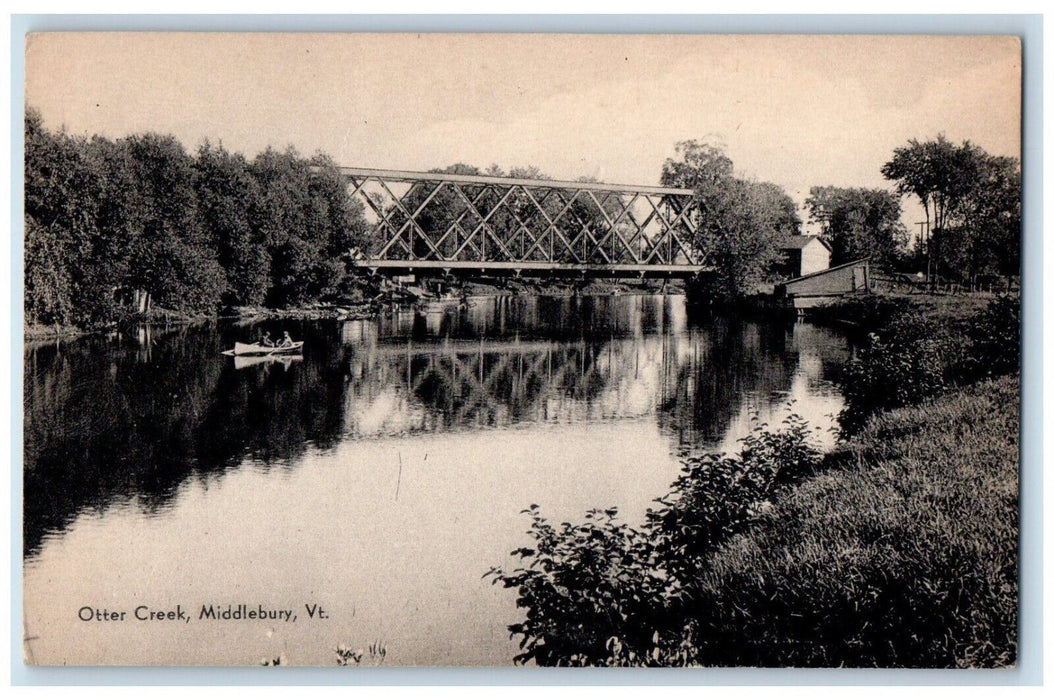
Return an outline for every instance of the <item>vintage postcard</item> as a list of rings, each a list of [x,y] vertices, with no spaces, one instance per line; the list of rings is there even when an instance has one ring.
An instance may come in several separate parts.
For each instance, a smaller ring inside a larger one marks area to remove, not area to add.
[[[1016,36],[127,33],[54,32],[27,36],[25,85],[23,651],[27,665],[544,666],[1006,668],[1018,663],[1018,603],[1022,44]]]

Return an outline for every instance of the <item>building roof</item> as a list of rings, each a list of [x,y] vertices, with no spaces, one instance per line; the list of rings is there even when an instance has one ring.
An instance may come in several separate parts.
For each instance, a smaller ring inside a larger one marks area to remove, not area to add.
[[[800,281],[828,274],[845,268],[862,264],[870,264],[871,256],[866,257],[855,260],[814,272],[781,282],[776,286],[786,286]]]
[[[796,235],[792,236],[785,236],[780,242],[780,250],[799,250],[804,248],[814,240],[819,242],[830,251],[830,246],[817,235]]]

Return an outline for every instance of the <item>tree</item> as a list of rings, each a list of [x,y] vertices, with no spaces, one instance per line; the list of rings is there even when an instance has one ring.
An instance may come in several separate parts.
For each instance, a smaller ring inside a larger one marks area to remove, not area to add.
[[[32,322],[61,324],[71,322],[76,294],[71,263],[78,259],[76,250],[88,248],[92,232],[93,222],[90,201],[85,195],[90,189],[90,174],[73,141],[64,134],[52,134],[45,130],[39,113],[31,109],[25,115],[25,247],[24,251],[25,277],[24,308],[27,320]]]
[[[927,246],[927,255],[944,275],[962,279],[974,279],[978,274],[993,273],[1012,274],[1019,266],[1020,196],[1020,167],[1017,159],[992,156],[968,140],[957,146],[940,134],[935,141],[922,142],[912,139],[907,146],[895,149],[893,158],[882,167],[883,176],[896,182],[898,193],[916,196],[924,206],[928,223],[932,221],[932,237]]]
[[[973,283],[978,275],[1017,275],[1020,269],[1021,191],[1021,175],[1018,161],[1013,158],[990,156],[986,154],[977,157],[970,189],[960,202],[951,224],[937,234],[934,240],[944,271],[957,272],[956,277]]]
[[[332,158],[320,153],[310,159],[309,196],[311,200],[311,212],[308,217],[308,226],[315,236],[323,239],[325,252],[334,260],[346,255],[353,249],[364,249],[369,243],[368,227],[364,215],[364,206],[359,200],[348,197],[347,183]]]
[[[838,264],[870,256],[880,265],[890,266],[897,262],[907,243],[908,232],[901,220],[902,211],[899,197],[894,193],[879,189],[825,187],[812,187],[806,205],[811,219],[821,225],[821,237],[832,249],[832,264]]]
[[[785,236],[800,231],[800,223],[793,200],[777,184],[748,181],[734,177],[733,162],[719,146],[692,140],[678,143],[676,147],[677,158],[665,160],[661,178],[662,186],[691,188],[695,191],[694,204],[698,211],[699,224],[693,244],[717,270],[703,285],[703,293],[718,301],[729,302],[754,293],[771,268],[781,258],[780,241]]]
[[[260,196],[259,186],[253,177],[248,163],[242,155],[229,153],[223,146],[213,147],[206,141],[199,149],[194,163],[199,222],[217,252],[218,260],[225,272],[226,288],[224,299],[227,303],[250,305],[262,303],[269,288],[271,259],[261,233],[253,224],[252,215]]]
[[[115,313],[114,290],[121,282],[127,256],[121,245],[126,243],[125,231],[111,229],[106,164],[100,157],[96,141],[45,130],[39,113],[29,108],[25,121],[25,254],[26,277],[25,309],[28,321],[89,326],[110,321]]]
[[[343,258],[352,247],[366,245],[367,229],[361,206],[350,202],[342,177],[331,160],[323,156],[304,160],[292,147],[281,153],[269,148],[254,159],[251,170],[261,192],[253,213],[253,223],[270,255],[272,286],[268,294],[268,302],[277,305],[301,304],[333,293],[346,275],[346,267]]]
[[[198,217],[193,162],[183,147],[173,136],[148,133],[129,137],[118,142],[128,151],[130,167],[139,192],[132,218],[139,230],[138,241],[133,254],[137,261],[130,271],[131,280],[148,291],[159,306],[179,311],[203,312],[215,309],[225,289],[225,276],[211,242],[203,231]]]

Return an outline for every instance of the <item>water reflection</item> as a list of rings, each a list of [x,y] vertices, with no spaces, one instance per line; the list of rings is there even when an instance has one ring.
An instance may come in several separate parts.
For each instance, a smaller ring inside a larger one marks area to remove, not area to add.
[[[329,448],[342,439],[373,439],[419,432],[479,430],[523,423],[571,423],[621,420],[654,415],[674,450],[729,448],[728,432],[745,415],[783,404],[793,394],[799,410],[821,425],[841,406],[832,382],[846,358],[846,340],[831,331],[805,324],[759,323],[720,318],[690,325],[681,297],[479,298],[467,305],[456,301],[429,311],[397,310],[376,320],[327,323],[263,324],[290,329],[306,340],[306,356],[274,361],[223,357],[221,350],[256,333],[254,325],[220,325],[167,331],[145,328],[130,337],[92,338],[65,344],[37,344],[25,352],[25,552],[33,555],[45,533],[59,531],[78,511],[134,496],[148,512],[164,506],[184,478],[202,478],[250,460],[261,465],[291,464],[311,445]]]
[[[248,322],[168,330],[146,328],[127,336],[28,346],[25,353],[24,543],[27,560],[27,621],[39,629],[66,624],[33,581],[57,582],[75,569],[90,581],[68,579],[66,596],[91,597],[91,575],[110,596],[110,572],[143,564],[123,559],[125,543],[134,542],[157,562],[135,589],[180,585],[203,596],[218,595],[208,571],[173,571],[172,550],[189,550],[252,581],[261,556],[271,560],[270,574],[257,585],[231,589],[250,597],[299,585],[343,599],[350,568],[363,577],[346,614],[389,639],[393,663],[505,663],[505,624],[516,617],[512,604],[477,579],[523,538],[518,509],[537,501],[572,519],[588,507],[616,505],[641,511],[670,484],[681,452],[733,448],[755,417],[774,423],[791,408],[823,427],[842,404],[832,382],[847,358],[846,340],[836,333],[813,326],[728,319],[689,319],[682,297],[646,297],[484,298],[388,313],[372,321],[261,324],[274,335],[286,330],[305,340],[304,357],[273,362],[237,361],[219,354],[236,340],[252,338],[261,328]],[[415,626],[426,613],[405,606],[441,594],[439,601],[453,628],[471,616],[473,642],[452,643],[442,621],[433,620],[427,634]],[[234,647],[214,658],[236,662],[244,652]],[[407,572],[432,558],[426,578]],[[248,649],[265,644],[246,637]],[[383,595],[374,582],[386,577]]]

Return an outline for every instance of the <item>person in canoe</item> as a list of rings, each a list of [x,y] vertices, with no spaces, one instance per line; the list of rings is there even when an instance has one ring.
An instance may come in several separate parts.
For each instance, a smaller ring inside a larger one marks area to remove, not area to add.
[[[268,331],[265,331],[260,337],[259,344],[266,347],[274,347],[275,345],[274,341],[272,340]]]
[[[279,341],[276,347],[285,348],[291,347],[295,344],[287,330],[283,334],[283,338]]]

